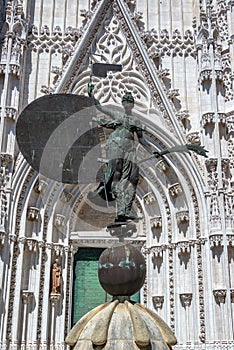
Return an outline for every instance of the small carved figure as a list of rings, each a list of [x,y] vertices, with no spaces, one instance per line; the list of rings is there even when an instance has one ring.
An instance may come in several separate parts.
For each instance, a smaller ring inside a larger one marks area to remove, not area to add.
[[[61,294],[62,275],[62,270],[58,259],[55,259],[55,260],[52,266],[51,273],[51,294]]]

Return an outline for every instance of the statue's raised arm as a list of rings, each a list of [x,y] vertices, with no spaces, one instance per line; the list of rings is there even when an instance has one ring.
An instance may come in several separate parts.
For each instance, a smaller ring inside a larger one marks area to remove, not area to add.
[[[93,93],[94,85],[90,83],[88,85],[88,96],[92,98],[97,109],[101,112],[114,118],[116,117],[116,113],[109,107],[102,106],[99,101],[95,98],[94,97]],[[98,119],[97,120],[98,122]]]

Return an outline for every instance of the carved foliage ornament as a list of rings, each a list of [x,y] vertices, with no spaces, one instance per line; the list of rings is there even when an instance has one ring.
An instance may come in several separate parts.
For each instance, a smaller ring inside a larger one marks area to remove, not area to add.
[[[103,26],[104,32],[101,37],[97,39],[96,49],[92,57],[93,63],[107,63],[118,64],[121,62],[123,69],[121,72],[108,72],[106,78],[93,77],[93,82],[95,86],[94,90],[94,94],[103,103],[107,102],[121,104],[121,100],[126,90],[132,92],[135,100],[135,105],[138,110],[142,112],[146,112],[150,106],[150,93],[146,86],[144,78],[140,73],[131,49],[128,44],[126,38],[123,34],[118,21],[114,15],[111,19],[112,20],[106,19]],[[78,94],[82,94],[86,93],[87,87],[90,77],[90,68],[80,74],[77,79],[77,84],[74,86],[73,93]]]

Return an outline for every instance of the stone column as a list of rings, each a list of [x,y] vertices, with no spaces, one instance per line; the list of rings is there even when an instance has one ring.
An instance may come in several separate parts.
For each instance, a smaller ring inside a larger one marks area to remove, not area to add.
[[[56,320],[56,311],[57,305],[61,298],[61,294],[52,294],[51,292],[50,296],[51,308],[52,308],[51,317],[51,332],[50,345],[50,349],[53,350],[55,349],[55,338]]]
[[[33,292],[26,290],[22,290],[21,294],[22,298],[23,306],[23,316],[22,323],[23,321],[22,329],[21,348],[23,350],[27,348],[27,334],[28,316],[28,307],[29,303],[33,296]]]
[[[186,327],[186,337],[189,341],[190,339],[190,322],[189,311],[188,309],[191,305],[192,297],[192,293],[182,293],[184,294],[180,294],[180,300],[182,305],[185,309]]]

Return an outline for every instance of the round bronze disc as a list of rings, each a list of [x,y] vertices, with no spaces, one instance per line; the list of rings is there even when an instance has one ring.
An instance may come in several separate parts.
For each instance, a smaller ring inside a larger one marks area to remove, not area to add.
[[[85,183],[96,182],[96,176],[100,167],[96,159],[100,157],[99,136],[97,126],[92,127],[92,119],[95,115],[96,111],[91,98],[85,96],[68,94],[51,94],[37,99],[32,102],[23,110],[18,119],[16,127],[16,136],[19,148],[28,163],[37,171],[47,177],[65,183],[76,183],[81,182]]]

